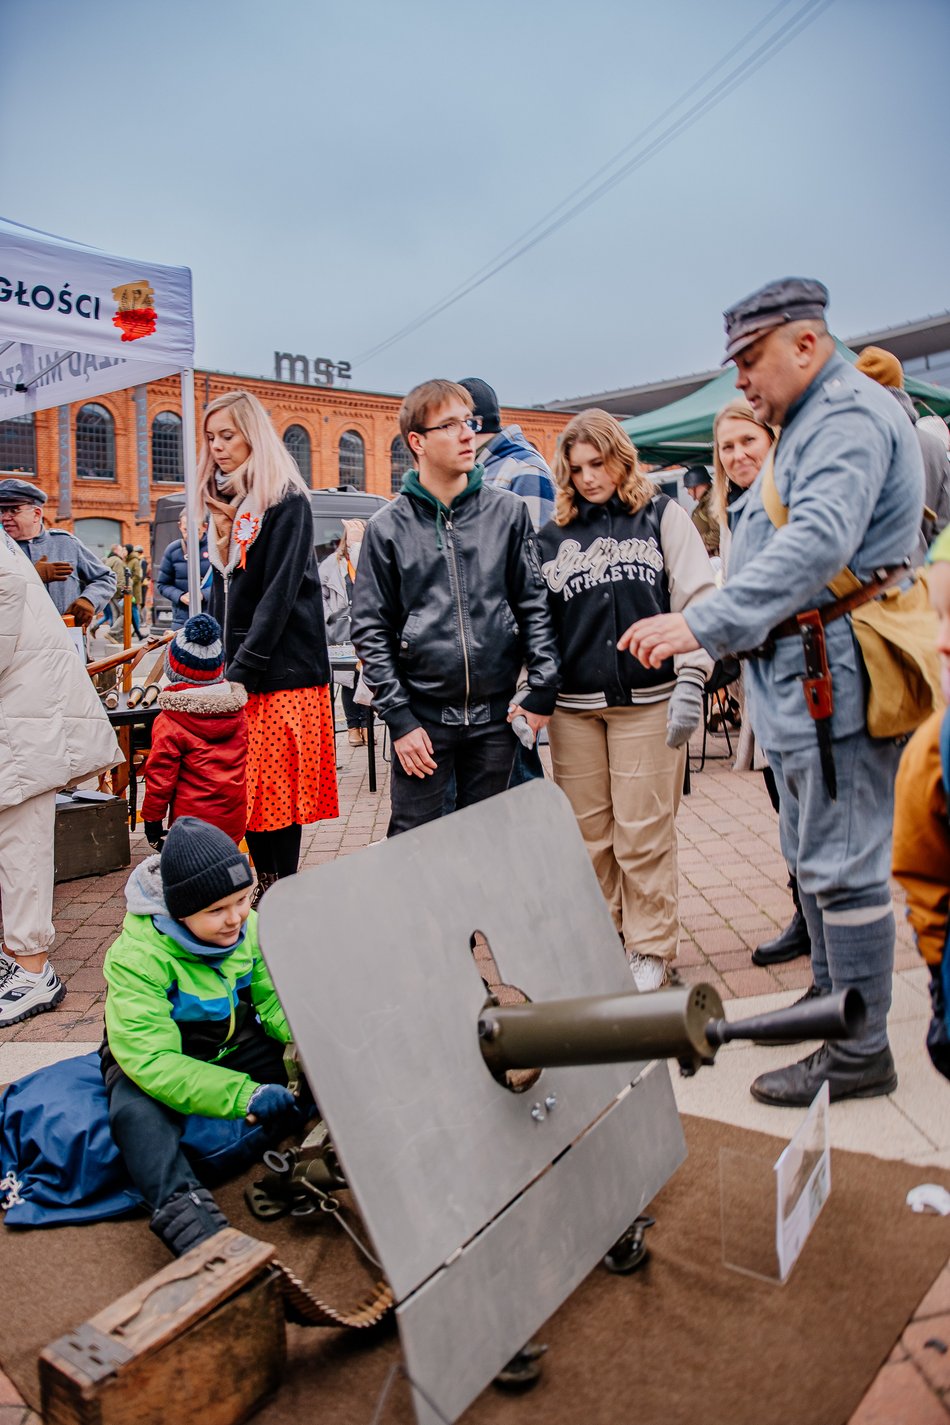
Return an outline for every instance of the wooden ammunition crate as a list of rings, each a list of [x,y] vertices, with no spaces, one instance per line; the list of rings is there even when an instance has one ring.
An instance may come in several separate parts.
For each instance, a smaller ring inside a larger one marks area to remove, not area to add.
[[[99,875],[127,867],[131,860],[127,805],[125,799],[94,792],[78,792],[74,794],[58,794],[56,800],[54,848],[54,878],[57,883],[91,875]]]
[[[206,1425],[235,1425],[251,1416],[280,1383],[287,1351],[279,1272],[274,1263],[274,1248],[229,1228],[211,1237],[77,1328],[45,1347],[39,1359],[43,1425]]]

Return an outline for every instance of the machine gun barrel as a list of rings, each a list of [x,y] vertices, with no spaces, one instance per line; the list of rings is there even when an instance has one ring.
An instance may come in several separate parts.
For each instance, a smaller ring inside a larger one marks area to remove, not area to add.
[[[789,1038],[806,1039],[847,1039],[859,1033],[863,1027],[866,1013],[864,1001],[859,991],[853,988],[836,994],[824,995],[805,1002],[739,1021],[730,1022],[722,1019],[711,1022],[706,1029],[707,1039],[717,1047],[730,1041],[755,1039],[759,1043],[787,1042]]]
[[[478,1019],[478,1035],[484,1060],[494,1075],[501,1079],[508,1070],[573,1066],[665,1058],[676,1059],[686,1074],[712,1062],[720,1045],[734,1039],[776,1040],[851,1037],[863,1023],[864,1005],[859,992],[851,990],[738,1022],[726,1022],[720,997],[712,987],[700,984],[646,994],[626,993],[502,1007],[487,1005]]]

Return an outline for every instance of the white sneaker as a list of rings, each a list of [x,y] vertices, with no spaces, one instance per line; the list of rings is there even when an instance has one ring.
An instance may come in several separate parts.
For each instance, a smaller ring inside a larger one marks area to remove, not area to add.
[[[0,1028],[12,1025],[45,1011],[52,1010],[65,997],[66,989],[48,962],[39,974],[31,974],[15,963],[13,970],[0,971]]]
[[[634,953],[629,962],[631,971],[637,988],[639,992],[650,992],[660,989],[664,984],[666,977],[666,963],[662,958]]]

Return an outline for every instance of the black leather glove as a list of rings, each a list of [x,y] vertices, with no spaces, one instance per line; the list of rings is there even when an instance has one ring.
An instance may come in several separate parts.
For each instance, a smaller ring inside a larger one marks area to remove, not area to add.
[[[156,851],[160,851],[164,842],[165,829],[162,821],[144,821],[144,829],[147,841]]]

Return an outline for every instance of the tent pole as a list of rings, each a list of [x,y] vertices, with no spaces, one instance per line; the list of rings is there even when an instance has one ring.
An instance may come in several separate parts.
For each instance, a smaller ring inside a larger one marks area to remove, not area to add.
[[[195,497],[197,481],[196,468],[196,450],[194,372],[191,368],[181,370],[182,433],[187,521],[187,552],[189,607],[189,615],[201,613],[199,529],[195,517]]]

